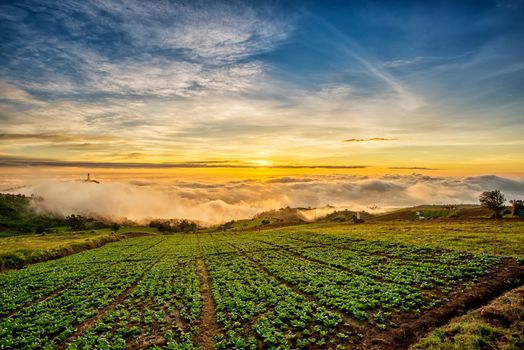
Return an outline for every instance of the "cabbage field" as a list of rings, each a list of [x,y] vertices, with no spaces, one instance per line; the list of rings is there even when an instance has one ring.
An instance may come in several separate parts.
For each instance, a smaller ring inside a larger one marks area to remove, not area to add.
[[[522,266],[514,259],[383,240],[366,240],[343,235],[281,229],[271,231],[236,233],[219,232],[152,236],[129,239],[63,258],[33,265],[20,270],[0,274],[0,349],[143,349],[322,349],[405,348],[422,332],[460,312],[460,307],[467,308],[522,278]]]

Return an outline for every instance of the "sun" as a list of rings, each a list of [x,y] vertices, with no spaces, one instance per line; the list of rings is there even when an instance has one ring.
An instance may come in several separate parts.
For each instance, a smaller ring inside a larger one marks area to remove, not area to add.
[[[262,160],[258,160],[254,161],[255,164],[261,167],[264,167],[271,166],[272,163],[271,162],[267,160],[261,159]]]

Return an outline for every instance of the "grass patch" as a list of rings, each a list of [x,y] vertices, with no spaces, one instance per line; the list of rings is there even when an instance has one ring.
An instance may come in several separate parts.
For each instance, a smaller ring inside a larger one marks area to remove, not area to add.
[[[413,350],[424,350],[428,349],[445,350],[470,350],[495,349],[518,350],[524,346],[524,286],[521,286],[496,299],[486,306],[468,313],[451,321],[448,325],[435,330],[409,349]]]
[[[20,235],[4,237],[0,237],[0,270],[19,268],[29,264],[58,258],[79,252],[84,250],[98,247],[106,243],[115,241],[126,238],[126,235],[147,234],[157,234],[158,232],[155,228],[145,227],[121,227],[117,234],[113,234],[109,228],[87,231],[74,232],[60,231],[60,233]]]

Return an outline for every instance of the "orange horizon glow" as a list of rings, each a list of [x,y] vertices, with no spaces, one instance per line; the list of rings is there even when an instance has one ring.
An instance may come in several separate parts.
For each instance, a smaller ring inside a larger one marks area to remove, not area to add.
[[[401,175],[421,174],[430,176],[447,177],[459,177],[489,175],[494,175],[519,179],[524,178],[524,172],[512,171],[508,169],[504,171],[482,172],[475,168],[467,169],[460,168],[454,169],[436,169],[432,170],[420,169],[393,169],[386,167],[374,167],[343,169],[337,168],[333,169],[317,168],[274,168],[261,166],[250,168],[172,168],[164,169],[132,168],[100,168],[78,167],[7,167],[1,168],[1,177],[10,178],[25,178],[33,180],[60,179],[83,179],[89,172],[92,178],[107,181],[113,181],[138,179],[175,180],[187,180],[211,182],[218,182],[250,179],[257,181],[264,181],[272,178],[285,177],[321,176],[342,175],[358,175],[372,177],[377,177],[390,174]]]

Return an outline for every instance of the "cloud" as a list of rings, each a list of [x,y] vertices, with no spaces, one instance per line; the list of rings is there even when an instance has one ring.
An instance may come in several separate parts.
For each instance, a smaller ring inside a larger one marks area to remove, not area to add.
[[[472,52],[466,52],[459,55],[439,56],[418,56],[411,58],[405,58],[388,61],[383,62],[382,66],[386,68],[401,68],[406,66],[410,66],[409,68],[413,69],[412,65],[416,65],[421,64],[428,65],[437,66],[449,63],[458,60],[466,58],[472,54]]]
[[[45,159],[21,157],[5,156],[0,155],[0,167],[25,167],[29,166],[36,167],[76,167],[99,168],[119,168],[123,169],[130,168],[209,168],[258,168],[281,169],[361,169],[369,167],[365,165],[316,165],[312,164],[302,165],[295,165],[291,164],[283,165],[261,165],[255,162],[233,160],[197,161],[192,162],[160,163],[142,162],[138,163],[126,162],[109,162],[77,161],[65,161],[49,159]],[[102,147],[97,144],[85,143],[64,144],[60,144],[60,147],[85,151],[85,149]],[[139,158],[144,155],[135,151],[130,153],[118,154],[118,156],[129,159],[134,159]],[[64,140],[69,140],[69,137],[65,137]],[[2,134],[0,134],[0,140],[2,140]]]
[[[352,87],[347,84],[324,84],[319,91],[315,97],[324,100],[341,100],[349,97],[352,92]]]
[[[141,180],[123,181],[103,181],[99,184],[76,181],[32,180],[23,187],[10,191],[42,196],[45,200],[38,203],[39,210],[55,212],[63,214],[80,213],[117,218],[126,218],[145,221],[149,218],[187,218],[210,223],[218,223],[233,219],[248,218],[262,211],[288,206],[295,207],[324,207],[328,205],[357,210],[365,210],[372,205],[383,209],[426,204],[447,204],[478,203],[478,196],[483,191],[496,188],[504,192],[508,199],[524,197],[524,181],[495,176],[459,177],[436,177],[414,174],[410,175],[387,175],[379,177],[370,177],[359,175],[340,175],[273,178],[266,181],[245,180],[222,182],[206,182],[149,178]],[[12,181],[5,184],[15,185]]]
[[[406,170],[441,170],[436,168],[422,167],[406,167],[398,166],[396,167],[389,167],[389,169]]]
[[[180,55],[196,60],[204,59],[213,62],[233,62],[272,49],[280,41],[286,39],[292,28],[290,18],[278,17],[276,9],[271,6],[260,6],[254,7],[244,2],[236,1],[225,2],[217,1],[196,1],[187,3],[181,2],[159,1],[152,3],[137,1],[127,1],[124,5],[115,1],[97,1],[88,3],[82,2],[77,3],[91,15],[91,20],[103,26],[104,19],[100,17],[100,10],[104,11],[107,17],[119,19],[111,24],[113,30],[121,31],[130,38],[135,45],[145,48],[156,48],[178,50]]]
[[[46,102],[35,98],[30,94],[26,91],[12,84],[2,80],[0,80],[0,100],[5,100],[9,102],[22,104],[33,105],[46,105]]]
[[[62,143],[60,142],[77,141],[75,142],[82,141],[94,140],[99,141],[110,141],[118,138],[110,136],[104,135],[93,135],[63,134],[39,133],[30,134],[26,133],[25,134],[7,133],[0,133],[0,140],[3,141],[48,141]]]
[[[382,68],[380,64],[376,63],[364,49],[351,37],[320,17],[314,16],[317,22],[329,30],[335,38],[334,46],[345,55],[354,59],[364,67],[368,74],[376,78],[386,85],[390,91],[394,93],[396,102],[399,106],[405,110],[410,111],[416,110],[424,106],[426,103],[422,97],[415,93],[401,80]]]
[[[343,140],[342,142],[360,142],[379,141],[396,141],[399,139],[395,138],[389,138],[376,137],[372,138],[356,138]]]
[[[252,6],[243,2],[196,1],[191,3],[164,1],[147,2],[139,1],[70,1],[62,2],[60,7],[43,3],[31,3],[24,5],[33,12],[38,7],[38,13],[47,15],[45,20],[38,15],[35,23],[19,24],[15,21],[9,21],[14,40],[5,44],[5,50],[10,52],[11,60],[4,67],[5,75],[22,74],[18,79],[19,84],[49,96],[88,94],[146,95],[159,97],[174,96],[188,96],[213,92],[240,92],[248,87],[252,78],[261,75],[265,67],[255,56],[261,53],[271,50],[288,37],[293,28],[291,17],[279,17],[273,6]],[[6,10],[13,13],[20,9],[15,6],[8,6]]]
[[[140,95],[162,97],[177,96],[184,97],[214,93],[219,94],[241,92],[253,84],[254,78],[258,77],[263,71],[262,65],[256,62],[244,63],[214,67],[210,67],[197,63],[182,61],[177,59],[145,57],[139,60],[135,59],[127,62],[112,63],[100,58],[95,58],[85,67],[88,89],[120,95]]]
[[[383,66],[387,68],[394,68],[419,63],[427,59],[427,57],[419,56],[409,59],[400,59],[389,61],[382,63],[382,67]]]

